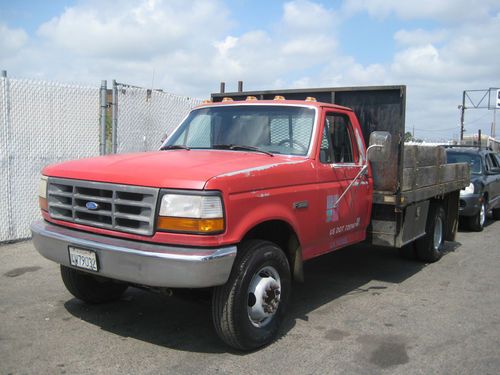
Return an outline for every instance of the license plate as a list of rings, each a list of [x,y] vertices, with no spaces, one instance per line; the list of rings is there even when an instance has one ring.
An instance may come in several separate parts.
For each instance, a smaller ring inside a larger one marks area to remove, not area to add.
[[[94,271],[98,271],[98,266],[96,253],[94,251],[77,248],[69,246],[68,248],[69,252],[70,264],[75,267]]]

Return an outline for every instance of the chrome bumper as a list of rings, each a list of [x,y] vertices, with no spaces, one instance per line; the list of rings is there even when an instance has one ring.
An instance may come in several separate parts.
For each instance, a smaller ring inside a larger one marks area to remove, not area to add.
[[[42,220],[34,222],[31,226],[34,246],[42,256],[63,265],[70,267],[68,246],[72,246],[95,251],[97,255],[99,266],[99,275],[119,280],[142,285],[158,287],[199,288],[222,285],[228,280],[237,250],[236,246],[231,246],[219,248],[188,248],[163,245],[127,240],[79,231],[55,225]]]

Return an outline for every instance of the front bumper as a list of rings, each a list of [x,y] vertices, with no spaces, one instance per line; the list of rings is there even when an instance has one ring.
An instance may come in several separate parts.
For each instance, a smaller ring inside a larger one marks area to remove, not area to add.
[[[473,216],[478,214],[480,210],[481,206],[481,195],[477,194],[469,194],[471,195],[460,196],[459,213],[460,216]]]
[[[96,251],[99,267],[99,272],[86,271],[114,279],[141,285],[156,287],[189,288],[200,288],[221,285],[228,280],[237,250],[236,246],[230,246],[218,248],[189,248],[155,244],[122,239],[84,232],[55,225],[42,220],[34,222],[31,226],[34,245],[41,255],[60,264],[70,267],[68,246],[71,246]]]

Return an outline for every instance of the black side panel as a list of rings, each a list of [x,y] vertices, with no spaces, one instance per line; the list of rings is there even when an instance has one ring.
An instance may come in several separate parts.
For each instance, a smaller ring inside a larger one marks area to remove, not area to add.
[[[398,193],[400,189],[399,181],[401,181],[403,168],[402,151],[402,142],[405,126],[405,116],[406,86],[371,86],[366,87],[317,88],[307,89],[293,89],[223,93],[212,93],[212,100],[216,102],[221,101],[223,97],[230,97],[236,100],[245,100],[246,96],[254,96],[261,100],[271,100],[277,95],[283,96],[289,100],[303,100],[309,96],[315,97],[320,102],[338,104],[352,109],[356,114],[363,132],[364,141],[368,146],[369,134],[374,131],[388,131],[392,137],[392,157],[386,162],[372,164],[376,185],[375,190],[391,193]]]
[[[397,89],[386,89],[363,91],[342,91],[335,93],[335,103],[353,109],[360,123],[366,145],[368,145],[370,133],[374,131],[386,131],[390,133],[392,137],[391,159],[386,162],[376,162],[372,163],[374,178],[377,183],[374,189],[384,191],[397,192],[400,187],[398,182],[402,173],[402,165],[401,154],[402,148],[401,141],[404,135],[405,107],[404,87]],[[397,163],[393,162],[397,159]]]

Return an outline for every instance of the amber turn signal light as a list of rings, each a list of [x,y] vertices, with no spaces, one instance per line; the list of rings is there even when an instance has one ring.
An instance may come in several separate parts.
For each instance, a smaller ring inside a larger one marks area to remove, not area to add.
[[[220,218],[212,219],[184,218],[176,217],[159,217],[157,224],[157,229],[166,231],[185,232],[209,234],[212,233],[221,233],[224,229],[224,219]]]
[[[45,210],[43,211],[48,211],[48,206],[47,199],[45,198],[39,197],[39,205],[40,209]]]

